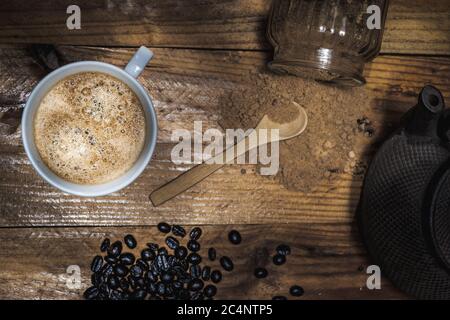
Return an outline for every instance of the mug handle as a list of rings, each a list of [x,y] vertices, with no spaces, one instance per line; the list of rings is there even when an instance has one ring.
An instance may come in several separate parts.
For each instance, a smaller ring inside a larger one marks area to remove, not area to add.
[[[128,63],[125,69],[126,72],[133,77],[136,78],[141,74],[148,62],[152,59],[153,55],[153,52],[149,49],[144,46],[141,46]]]

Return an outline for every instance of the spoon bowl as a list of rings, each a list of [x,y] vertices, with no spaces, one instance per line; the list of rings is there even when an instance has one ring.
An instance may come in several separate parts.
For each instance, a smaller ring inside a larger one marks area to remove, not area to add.
[[[308,118],[305,109],[295,102],[291,103],[296,106],[299,112],[297,116],[289,122],[285,123],[279,123],[272,121],[268,115],[265,115],[261,120],[255,129],[255,130],[264,129],[279,129],[279,141],[290,139],[295,137],[299,135],[304,132],[307,126],[308,122]]]

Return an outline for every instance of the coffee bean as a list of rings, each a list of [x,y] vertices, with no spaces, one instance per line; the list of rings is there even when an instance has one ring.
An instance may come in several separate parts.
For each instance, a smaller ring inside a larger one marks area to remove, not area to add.
[[[92,273],[91,276],[91,284],[94,286],[98,286],[103,283],[103,278],[101,273],[99,272],[95,273]]]
[[[170,225],[164,222],[162,222],[157,225],[158,230],[163,233],[169,233],[171,229]]]
[[[122,278],[121,280],[120,278],[120,285],[119,283],[120,288],[124,291],[127,291],[129,288],[129,283],[126,278]]]
[[[222,273],[218,270],[213,270],[210,277],[212,282],[215,283],[219,283],[222,279]]]
[[[172,236],[168,236],[170,237],[167,237],[165,242],[166,242],[167,245],[170,249],[175,250],[178,246],[179,248],[179,241],[173,237]]]
[[[216,295],[217,291],[217,290],[216,286],[212,285],[208,285],[204,288],[203,292],[206,297],[212,297]]]
[[[201,267],[197,264],[193,264],[195,265],[191,265],[190,269],[190,273],[192,277],[196,278],[200,278],[201,274]]]
[[[141,289],[134,291],[131,297],[134,300],[144,300],[147,295],[147,292],[144,290]]]
[[[137,283],[136,278],[135,278],[131,276],[127,277],[129,283],[132,290],[136,290],[138,287]]]
[[[189,291],[183,288],[184,289],[181,289],[178,293],[178,300],[188,300],[190,299],[190,295]]]
[[[183,260],[179,261],[179,264],[183,269],[187,271],[189,267],[189,262],[186,260]]]
[[[200,255],[196,253],[192,253],[187,256],[187,258],[188,262],[195,265],[195,264],[199,264],[200,263],[202,259]]]
[[[198,291],[197,292],[193,292],[191,295],[191,300],[195,301],[199,301],[204,299],[204,296],[202,292]]]
[[[109,247],[108,251],[108,255],[109,255],[112,257],[119,257],[122,251],[122,245],[121,241],[116,241]]]
[[[194,227],[190,232],[190,239],[193,240],[197,240],[201,237],[202,233],[202,229],[198,227]]]
[[[179,265],[179,260],[173,255],[169,255],[168,258],[168,263],[171,268],[172,268],[176,265]]]
[[[157,292],[160,296],[164,296],[166,293],[166,286],[163,282],[159,282],[158,284],[157,282]]]
[[[240,244],[242,239],[240,233],[238,231],[234,230],[233,230],[229,232],[228,237],[229,240],[232,244],[236,245]]]
[[[229,257],[225,256],[224,256],[220,258],[220,263],[223,269],[229,272],[233,270],[234,268],[233,262],[232,261]]]
[[[304,290],[301,286],[295,285],[290,288],[290,294],[293,296],[299,297],[303,295],[304,294]]]
[[[208,251],[208,257],[210,261],[215,261],[216,257],[216,252],[215,248],[209,248]]]
[[[143,277],[138,278],[134,279],[136,280],[136,284],[138,288],[143,289],[145,289],[146,285],[145,281]]]
[[[109,277],[108,281],[108,285],[110,289],[115,289],[119,288],[120,284],[120,281],[118,277],[113,275]]]
[[[157,282],[150,282],[147,286],[147,291],[151,294],[156,294],[157,292]]]
[[[190,251],[195,252],[199,251],[200,249],[200,244],[195,240],[189,240],[187,244],[187,247]]]
[[[284,296],[275,296],[271,298],[273,299],[271,300],[289,300]]]
[[[254,270],[254,274],[256,278],[261,279],[267,277],[268,273],[268,271],[264,268],[257,268]]]
[[[183,284],[182,282],[177,280],[178,281],[174,281],[173,283],[173,287],[175,290],[179,290],[183,289]]]
[[[291,251],[291,250],[289,246],[284,244],[279,244],[281,245],[277,246],[276,250],[278,254],[283,255],[285,256],[290,255]]]
[[[192,279],[188,286],[189,290],[194,291],[198,291],[202,289],[203,289],[204,284],[202,280],[194,278],[195,279]]]
[[[167,257],[168,253],[168,252],[166,248],[164,247],[162,247],[157,250],[158,255],[166,255]]]
[[[95,287],[89,287],[84,293],[84,295],[85,299],[90,300],[96,299],[99,293],[99,290]]]
[[[131,253],[122,253],[119,258],[120,262],[125,265],[132,265],[135,261],[135,256]]]
[[[167,257],[166,255],[158,255],[156,258],[155,263],[156,261],[156,265],[160,271],[167,271],[170,267],[168,262]]]
[[[101,285],[97,287],[99,291],[99,293],[97,299],[101,300],[105,300],[109,298],[108,296],[109,296],[110,289],[108,288],[107,283],[102,283]]]
[[[106,277],[110,276],[113,272],[113,266],[109,264],[105,264],[100,271],[103,276]]]
[[[128,280],[132,289],[134,290],[141,289],[145,287],[145,282],[143,278],[137,278],[130,275],[128,278]]]
[[[104,257],[105,262],[106,262],[111,265],[113,265],[117,263],[118,259],[118,257],[113,257],[108,255]]]
[[[129,270],[127,267],[122,264],[117,264],[114,268],[114,272],[117,276],[122,277],[123,277],[128,274]]]
[[[202,280],[207,281],[211,280],[210,279],[211,273],[211,268],[208,266],[204,266],[202,270]]]
[[[108,249],[110,245],[110,240],[109,238],[105,238],[101,244],[100,247],[100,251],[102,252],[106,252]]]
[[[185,258],[186,257],[188,252],[187,248],[183,246],[179,246],[179,247],[175,249],[175,255],[179,260],[180,258],[180,260]]]
[[[172,228],[172,233],[176,236],[180,237],[184,237],[186,234],[186,232],[184,228],[178,225],[174,225]]]
[[[173,267],[173,272],[177,275],[179,276],[184,274],[185,272],[184,268],[180,265],[180,262],[179,264]]]
[[[136,265],[140,266],[142,269],[142,270],[146,271],[150,268],[149,267],[148,263],[140,258],[136,260]]]
[[[135,238],[130,234],[129,234],[124,237],[124,242],[127,246],[128,248],[132,249],[136,248],[137,244],[137,242]]]
[[[96,272],[100,271],[103,265],[103,258],[101,256],[97,255],[98,256],[95,256],[91,264],[91,271],[95,273]]]
[[[274,264],[279,266],[280,265],[284,264],[286,261],[286,257],[283,255],[278,254],[273,257],[273,262]]]
[[[158,262],[158,257],[157,257],[152,264],[150,268],[150,272],[154,273],[155,275],[159,276],[163,270],[162,271],[161,267]]]
[[[122,299],[125,300],[130,300],[130,293],[126,292],[123,292],[122,295]]]
[[[174,277],[171,273],[167,272],[166,272],[161,275],[161,281],[165,283],[171,283],[173,281]]]
[[[184,283],[189,283],[192,279],[193,277],[190,275],[186,273],[185,273],[181,275],[180,275],[177,277],[179,281],[183,282]]]
[[[168,300],[172,300],[176,297],[174,297],[174,293],[173,286],[170,284],[166,285],[166,294],[165,298]]]
[[[111,290],[109,295],[109,299],[115,301],[121,300],[125,299],[123,297],[123,293],[121,291],[117,290]]]
[[[142,277],[143,273],[143,272],[142,268],[137,265],[133,265],[130,269],[130,275],[134,277],[134,278],[138,278]]]
[[[155,252],[150,249],[145,249],[141,251],[141,259],[145,261],[150,261],[155,259]]]
[[[154,251],[157,251],[159,247],[159,245],[155,243],[148,243],[146,244],[148,248]]]
[[[150,271],[146,273],[146,280],[147,278],[148,282],[153,283],[157,282],[158,278],[158,276],[154,273]]]

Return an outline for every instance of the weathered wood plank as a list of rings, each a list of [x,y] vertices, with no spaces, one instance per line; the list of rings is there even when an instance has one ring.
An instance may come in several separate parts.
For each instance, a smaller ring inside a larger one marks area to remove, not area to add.
[[[288,296],[289,287],[295,283],[304,287],[306,293],[301,299],[373,299],[378,298],[389,299],[406,298],[403,294],[394,289],[388,280],[382,279],[382,290],[368,290],[365,284],[368,276],[364,270],[369,264],[364,249],[360,243],[355,229],[349,225],[335,224],[293,224],[288,226],[264,226],[260,225],[246,226],[206,226],[200,242],[202,246],[200,254],[205,257],[207,248],[214,246],[220,255],[228,255],[234,260],[235,268],[231,274],[224,272],[224,280],[219,284],[217,299],[270,299],[273,295],[280,294]],[[105,236],[114,239],[122,239],[124,235],[131,233],[135,235],[141,249],[149,240],[163,244],[163,236],[153,227],[142,227],[110,228],[40,228],[0,229],[0,298],[5,299],[78,299],[90,282],[90,263],[93,256],[99,253],[99,244]],[[292,251],[285,266],[276,267],[270,261],[276,246],[281,243],[285,243],[291,245]],[[65,285],[68,278],[66,271],[69,265],[77,265],[81,268],[82,289],[70,289]],[[243,243],[237,247],[230,244],[226,239],[227,232],[233,228],[240,231],[243,237]],[[253,276],[253,269],[258,266],[268,267],[269,277],[263,280],[256,280]],[[207,263],[214,268],[220,268],[218,261]]]
[[[173,145],[169,140],[173,128],[185,128],[192,129],[194,120],[204,120],[207,126],[217,127],[217,116],[213,114],[221,101],[221,96],[234,89],[246,84],[246,76],[251,73],[264,72],[268,54],[263,52],[239,52],[155,49],[155,59],[140,79],[149,91],[155,102],[161,129],[154,159],[140,178],[127,189],[107,197],[97,198],[79,198],[63,194],[51,187],[37,176],[26,157],[18,135],[1,135],[0,141],[0,226],[9,226],[126,225],[154,224],[163,219],[180,223],[220,224],[283,223],[315,222],[319,223],[350,222],[359,197],[361,178],[343,174],[333,183],[317,181],[315,192],[308,194],[287,190],[276,181],[259,176],[252,166],[229,166],[218,172],[190,190],[159,208],[152,207],[147,196],[153,189],[187,169],[186,165],[176,165],[170,162],[170,152]],[[440,87],[449,102],[450,96],[450,58],[434,58],[385,56],[379,58],[367,69],[368,87],[374,94],[373,110],[367,116],[378,121],[379,130],[388,130],[408,107],[415,103],[417,93],[424,84],[432,82]],[[57,51],[64,62],[84,59],[100,60],[124,66],[134,49],[109,49],[82,47],[60,46]],[[28,95],[34,83],[30,82],[12,97],[19,102]],[[24,68],[36,65],[35,61],[15,51],[8,54],[22,60]],[[38,79],[40,75],[33,75],[30,79]],[[240,169],[245,168],[245,175]]]
[[[446,0],[418,0],[414,1],[408,0],[391,0],[388,15],[382,49],[382,53],[421,54],[427,54],[446,55],[450,54],[450,2]]]
[[[278,182],[259,176],[251,166],[229,167],[223,169],[189,191],[160,207],[154,208],[148,200],[148,194],[163,182],[171,179],[188,167],[175,165],[170,162],[171,144],[159,144],[153,161],[133,185],[112,195],[99,198],[80,198],[64,194],[53,188],[36,175],[22,150],[15,148],[8,153],[2,149],[0,184],[0,200],[1,206],[0,226],[83,225],[134,225],[157,223],[161,218],[179,223],[195,222],[204,224],[257,223],[285,223],[314,221],[318,222],[335,221],[347,222],[352,220],[352,211],[356,206],[360,190],[352,184],[351,177],[345,177],[336,185],[319,185],[316,192],[310,195],[302,195],[298,192],[285,190]],[[245,168],[247,173],[242,175],[241,168]]]
[[[112,0],[77,1],[82,11],[82,30],[68,30],[65,24],[67,18],[66,9],[73,2],[66,0],[54,0],[30,3],[26,1],[3,1],[0,5],[0,43],[51,43],[79,45],[128,46],[138,46],[144,44],[150,46],[170,47],[240,49],[270,49],[265,37],[266,21],[272,0],[180,0],[152,1],[132,0],[127,2]],[[382,52],[389,53],[425,54],[446,55],[450,53],[450,3],[446,0],[392,0],[387,23]]]

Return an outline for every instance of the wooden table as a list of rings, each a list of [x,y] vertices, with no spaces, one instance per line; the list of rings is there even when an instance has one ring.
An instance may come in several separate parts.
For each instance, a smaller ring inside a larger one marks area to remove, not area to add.
[[[264,36],[266,18],[271,0],[249,0],[77,1],[82,10],[82,29],[70,31],[65,27],[66,7],[74,1],[55,0],[51,1],[2,1],[0,7],[0,299],[78,299],[89,283],[89,265],[103,237],[121,238],[128,233],[134,233],[142,244],[151,240],[162,241],[154,226],[161,221],[186,225],[201,225],[204,229],[203,249],[213,245],[234,259],[236,264],[234,275],[225,278],[219,290],[218,298],[270,298],[275,294],[286,294],[290,285],[297,283],[305,287],[304,299],[407,298],[383,278],[381,290],[367,290],[365,267],[370,264],[354,223],[354,214],[361,187],[361,179],[355,180],[344,174],[332,184],[319,185],[314,193],[306,194],[288,190],[278,183],[258,175],[252,166],[228,166],[182,195],[155,209],[148,200],[149,193],[162,183],[170,180],[189,167],[174,164],[170,161],[171,133],[174,128],[192,128],[194,120],[202,120],[210,127],[218,127],[216,113],[203,111],[217,109],[220,97],[245,81],[245,75],[263,72],[271,53]],[[155,57],[140,78],[152,97],[158,114],[160,129],[156,151],[153,160],[139,179],[125,190],[100,198],[80,198],[62,193],[45,183],[32,168],[25,154],[20,137],[19,118],[26,99],[37,82],[51,70],[70,61],[97,60],[123,66],[140,44],[154,49]],[[378,96],[371,111],[374,116],[383,114],[383,125],[394,123],[407,108],[415,104],[417,94],[424,84],[433,83],[441,89],[446,99],[450,102],[450,0],[392,0],[381,55],[366,68],[367,87]],[[275,246],[282,242],[290,243],[293,252],[286,266],[275,269],[269,261]],[[68,265],[77,265],[81,267],[82,289],[69,289],[66,285]],[[227,230],[241,230],[244,240],[239,250],[225,242]],[[271,276],[262,281],[255,281],[250,272],[257,265],[268,265]]]

